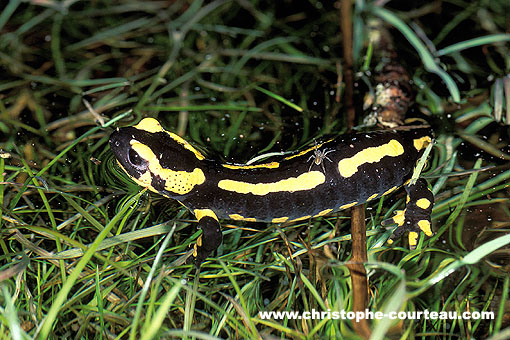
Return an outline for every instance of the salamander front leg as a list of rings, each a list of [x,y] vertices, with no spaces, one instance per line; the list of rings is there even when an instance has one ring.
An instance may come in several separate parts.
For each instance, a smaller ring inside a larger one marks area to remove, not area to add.
[[[404,232],[408,232],[409,245],[412,250],[416,247],[420,229],[428,236],[432,236],[431,225],[431,215],[434,199],[432,192],[429,189],[427,183],[424,179],[418,179],[415,184],[406,186],[407,198],[406,209],[397,211],[393,218],[383,221],[383,225],[387,225],[395,222],[398,226],[388,242],[391,244],[393,240],[400,237]]]
[[[197,241],[193,255],[195,256],[195,263],[197,268],[199,268],[203,261],[215,250],[222,244],[222,234],[220,224],[216,215],[211,209],[195,209],[194,213],[198,220],[198,228],[202,229],[202,234]]]

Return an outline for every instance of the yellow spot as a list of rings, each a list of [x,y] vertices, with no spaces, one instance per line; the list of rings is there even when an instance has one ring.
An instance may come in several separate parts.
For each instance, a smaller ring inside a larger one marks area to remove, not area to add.
[[[198,221],[199,221],[204,217],[211,217],[217,221],[218,221],[218,219],[215,213],[210,209],[194,209],[193,212]]]
[[[424,198],[420,198],[422,199],[417,200],[416,205],[422,209],[426,210],[431,204],[431,203],[428,199]]]
[[[387,242],[390,246],[392,244],[395,242],[391,239],[388,239]]]
[[[428,146],[431,142],[431,137],[429,136],[425,136],[418,139],[414,139],[413,142],[415,148],[419,151]]]
[[[230,213],[229,218],[233,220],[245,221],[256,222],[256,219],[254,218],[246,218],[238,214],[231,214]]]
[[[419,236],[417,232],[412,231],[410,232],[409,233],[408,237],[410,248],[415,248],[417,244],[418,236]]]
[[[304,155],[310,152],[315,150],[315,146],[310,148],[309,148],[298,153],[297,154],[286,157],[283,159],[287,160]]]
[[[180,144],[186,149],[194,153],[198,160],[202,160],[206,158],[190,144],[185,140],[179,136],[173,133],[164,130],[161,125],[156,119],[152,118],[145,118],[136,125],[134,127],[140,130],[143,130],[152,133],[161,132],[165,132],[174,140]]]
[[[351,202],[353,203],[346,204],[339,207],[339,210],[341,210],[349,208],[356,205],[357,204],[359,203],[357,202]]]
[[[165,180],[165,189],[176,194],[185,194],[190,192],[197,185],[199,185],[205,182],[205,176],[202,170],[196,167],[192,172],[182,171],[175,171],[170,169],[166,169],[161,166],[157,157],[149,147],[134,140],[130,142],[133,150],[137,152],[139,156],[149,163],[149,169],[152,174],[157,175],[162,179]],[[152,179],[149,172],[145,172],[138,180],[134,180],[141,185],[147,187],[153,191],[158,192],[152,186]]]
[[[387,143],[376,147],[372,147],[366,148],[353,156],[349,158],[342,159],[338,164],[338,169],[340,174],[344,177],[350,177],[358,171],[358,167],[364,164],[369,163],[375,163],[380,161],[384,156],[394,157],[401,156],[404,152],[404,148],[397,140],[392,140]]]
[[[374,194],[368,198],[367,201],[367,202],[371,200],[376,198],[378,195],[379,194]]]
[[[328,214],[334,210],[332,209],[328,209],[324,210],[313,216],[316,217],[323,216]]]
[[[199,247],[203,246],[202,245],[202,235],[200,235],[197,240],[196,245]]]
[[[280,164],[277,162],[272,162],[268,163],[255,165],[242,165],[226,164],[222,164],[223,167],[231,169],[246,169],[265,168],[278,168]]]
[[[288,217],[281,217],[277,218],[273,218],[272,220],[272,223],[282,223],[288,220],[290,218]]]
[[[410,196],[408,194],[406,197],[406,204],[408,204],[410,200]]]
[[[403,225],[405,221],[405,210],[398,210],[395,212],[395,216],[392,219],[399,227]]]
[[[433,234],[431,230],[431,225],[429,221],[427,220],[421,220],[417,223],[419,227],[427,236],[431,237]]]
[[[193,256],[196,257],[197,257],[198,253],[197,244],[194,245]]]
[[[394,191],[399,187],[395,186],[391,188],[382,194],[382,196],[388,195],[389,194]]]
[[[325,177],[323,173],[319,171],[312,171],[301,174],[297,177],[293,177],[270,183],[250,183],[227,179],[218,181],[218,187],[224,190],[231,191],[243,194],[253,194],[262,196],[274,192],[292,192],[312,189],[325,182]]]
[[[289,156],[283,159],[287,160],[304,155],[310,152],[312,152],[318,149],[323,145],[328,143],[335,139],[333,138],[332,138],[323,143],[315,145],[311,147],[293,155]]]

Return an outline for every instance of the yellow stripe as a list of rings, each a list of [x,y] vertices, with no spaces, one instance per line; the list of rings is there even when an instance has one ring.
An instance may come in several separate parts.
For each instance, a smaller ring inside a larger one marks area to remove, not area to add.
[[[325,182],[325,177],[323,173],[319,171],[311,171],[300,175],[297,177],[293,177],[270,183],[250,183],[228,179],[226,180],[220,180],[218,183],[218,187],[224,190],[245,194],[253,194],[262,196],[274,192],[292,192],[312,189]]]
[[[366,200],[367,202],[377,197],[379,195],[377,193],[372,195]]]
[[[277,218],[273,218],[271,221],[273,223],[282,223],[288,220],[290,218],[288,217],[281,217]]]
[[[297,218],[291,220],[290,222],[300,221],[301,220],[305,220],[311,218],[311,216],[309,215],[305,215],[307,216],[304,216]]]
[[[418,139],[414,139],[413,142],[414,147],[419,151],[427,147],[431,142],[431,137],[429,136],[425,136]]]
[[[328,214],[334,210],[332,209],[328,209],[324,210],[313,216],[316,217],[323,216]]]
[[[342,159],[338,164],[339,173],[344,177],[348,178],[355,174],[358,170],[358,167],[364,164],[369,163],[375,163],[380,161],[384,156],[395,157],[399,156],[404,153],[404,149],[402,145],[396,140],[392,140],[387,143],[376,147],[372,147],[366,148],[353,156],[349,158]]]
[[[313,146],[298,153],[294,155],[289,156],[283,159],[287,160],[304,155],[310,152],[314,151],[318,149],[323,145],[328,143],[334,140],[334,138],[332,138],[323,143],[318,144]]]
[[[142,120],[135,126],[133,126],[137,129],[146,131],[152,133],[161,132],[165,132],[174,140],[181,145],[186,149],[194,153],[198,160],[202,160],[206,158],[190,144],[185,140],[179,136],[173,133],[164,130],[161,125],[156,119],[152,118],[146,118]]]
[[[385,196],[394,191],[399,187],[395,186],[391,188],[382,194],[381,196]]]
[[[301,156],[315,150],[315,146],[310,148],[309,148],[298,153],[294,155],[289,156],[283,159],[288,160],[297,157]]]
[[[280,164],[277,162],[272,162],[268,163],[255,165],[240,165],[226,164],[222,164],[223,167],[231,169],[246,169],[265,168],[278,168]]]
[[[357,202],[351,202],[353,203],[346,204],[339,207],[339,210],[341,210],[349,208],[356,205],[357,204],[359,203]]]

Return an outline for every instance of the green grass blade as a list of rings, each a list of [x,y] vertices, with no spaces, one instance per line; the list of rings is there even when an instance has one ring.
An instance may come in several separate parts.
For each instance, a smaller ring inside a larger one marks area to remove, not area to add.
[[[474,264],[480,261],[484,257],[490,254],[500,248],[506,246],[510,244],[510,234],[506,234],[508,235],[501,236],[495,239],[483,244],[466,255],[461,261],[464,264]]]
[[[475,38],[456,43],[442,49],[438,50],[435,54],[437,57],[447,55],[453,53],[462,51],[466,49],[494,43],[501,43],[505,42],[510,41],[510,34],[494,34]]]
[[[7,326],[10,330],[9,337],[5,337],[5,339],[21,340],[29,338],[22,329],[15,304],[7,285],[1,285],[2,299],[2,305],[5,305],[5,308],[0,307],[0,314],[7,322]],[[3,321],[2,324],[3,327]]]
[[[258,86],[255,86],[255,90],[256,89],[265,94],[275,99],[292,108],[299,112],[303,112],[303,109],[299,106],[293,103],[279,95],[275,93]]]
[[[171,232],[174,227],[172,227],[166,224],[161,224],[150,227],[141,229],[128,232],[108,238],[101,242],[96,250],[101,250],[111,248],[120,244],[123,244],[135,241],[139,239],[151,237]],[[83,255],[83,250],[80,248],[72,248],[60,252],[54,255],[63,258],[69,258],[78,257]]]
[[[505,314],[506,306],[507,301],[509,301],[509,295],[510,277],[508,274],[504,279],[502,291],[502,294],[498,311],[495,322],[495,331],[498,332],[502,329],[501,328]]]
[[[65,51],[73,51],[78,50],[92,44],[101,42],[111,38],[118,37],[126,33],[142,28],[149,26],[154,24],[153,20],[146,18],[138,18],[140,19],[133,20],[121,25],[101,31],[94,35],[81,41],[67,46]]]
[[[66,301],[68,295],[78,279],[82,271],[89,262],[97,249],[98,245],[104,240],[110,231],[120,220],[129,209],[133,209],[137,201],[144,191],[141,191],[124,205],[120,211],[105,227],[98,235],[94,241],[77,264],[71,274],[67,278],[52,304],[50,309],[41,325],[41,330],[37,338],[43,340],[47,340],[55,322],[58,315],[59,310]]]
[[[237,294],[239,301],[239,303],[242,308],[242,310],[246,312],[246,315],[248,310],[247,306],[243,293],[235,279],[232,273],[223,261],[219,261],[220,264],[233,286],[233,287]],[[257,337],[258,333],[255,326],[252,321],[251,318],[245,318],[245,320],[248,324],[250,333],[253,337]],[[234,302],[237,303],[237,301]]]
[[[201,8],[196,10],[196,12],[190,13],[195,6],[190,6],[187,11],[183,15],[183,17],[190,15],[189,16],[180,30],[173,35],[173,47],[167,60],[162,66],[154,77],[148,89],[144,93],[138,103],[135,107],[135,111],[137,111],[143,107],[149,99],[155,90],[160,84],[161,80],[165,77],[169,70],[173,67],[182,46],[182,43],[189,30],[197,23],[216,9],[227,2],[226,0],[216,0]]]
[[[137,304],[134,317],[131,326],[130,340],[136,339],[137,333],[137,328],[141,315],[145,299],[149,291],[150,286],[158,265],[161,261],[163,254],[169,243],[172,238],[173,234],[175,230],[176,224],[174,224],[172,228],[165,238],[157,254],[148,276],[145,281]],[[174,288],[180,288],[177,284]],[[159,307],[162,308],[163,306]]]
[[[61,79],[65,78],[65,63],[61,51],[61,43],[60,45],[61,37],[61,31],[63,15],[59,13],[54,16],[53,21],[52,30],[51,49],[56,70],[59,77]]]
[[[96,266],[95,277],[95,288],[96,288],[95,292],[99,317],[101,328],[101,330],[105,331],[105,324],[104,313],[103,298],[101,292],[101,286],[100,284],[101,280],[99,271],[99,266]],[[99,335],[103,337],[103,334]]]
[[[403,21],[390,11],[380,7],[372,7],[372,12],[384,20],[398,29],[417,51],[425,67],[428,71],[436,74],[443,80],[447,87],[454,102],[460,102],[460,93],[456,84],[452,78],[435,62],[434,57],[424,44],[418,37]]]
[[[175,283],[171,290],[166,293],[162,300],[159,308],[156,312],[155,316],[151,320],[151,324],[148,328],[146,332],[142,333],[140,337],[141,340],[149,340],[155,338],[158,333],[159,332],[165,318],[166,318],[171,306],[171,305],[176,298],[182,287],[181,283],[175,280]]]
[[[450,227],[460,214],[463,208],[469,199],[475,183],[479,172],[475,171],[470,176],[466,184],[465,188],[455,209],[450,215],[445,223],[437,233],[437,234],[432,237],[433,241],[440,237],[441,234],[449,227]],[[482,163],[482,159],[478,159],[474,166],[474,170],[479,169]]]
[[[2,9],[0,16],[0,30],[1,32],[3,28],[6,23],[22,1],[20,0],[10,0],[5,8]]]

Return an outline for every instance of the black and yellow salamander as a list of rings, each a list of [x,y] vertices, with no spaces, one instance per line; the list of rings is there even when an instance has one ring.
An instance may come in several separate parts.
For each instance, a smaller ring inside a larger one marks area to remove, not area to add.
[[[408,196],[406,208],[395,215],[392,220],[399,226],[393,234],[392,239],[400,236],[404,231],[409,233],[409,243],[412,248],[417,244],[418,234],[421,229],[428,236],[432,235],[430,217],[434,197],[422,178],[413,185],[408,185],[417,161],[432,138],[432,132],[429,126],[408,126],[376,132],[346,134],[284,157],[281,161],[254,165],[226,164],[205,158],[197,149],[176,134],[164,130],[158,121],[152,118],[145,118],[134,126],[117,129],[110,137],[110,146],[120,166],[138,184],[164,196],[176,200],[193,212],[202,231],[195,248],[196,264],[199,265],[223,242],[219,219],[281,223],[306,219],[321,216],[375,199],[393,192],[405,184]]]

